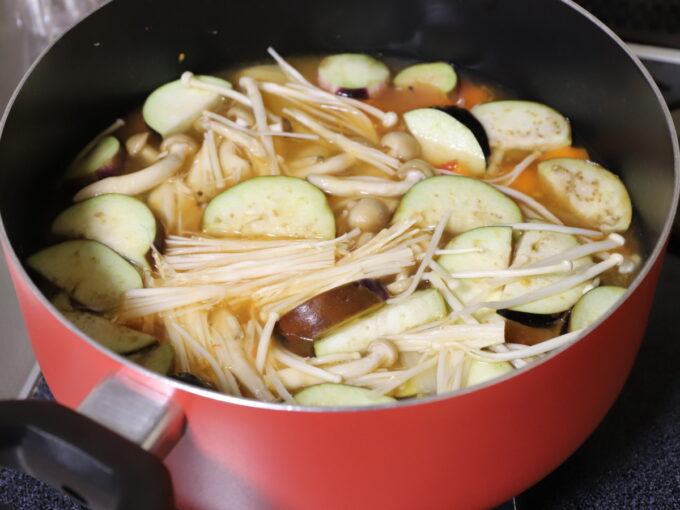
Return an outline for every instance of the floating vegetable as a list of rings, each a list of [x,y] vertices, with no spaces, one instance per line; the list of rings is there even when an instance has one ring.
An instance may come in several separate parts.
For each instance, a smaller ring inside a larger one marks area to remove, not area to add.
[[[546,151],[565,147],[571,144],[571,130],[568,120],[557,111],[543,104],[529,101],[507,100],[478,104],[471,109],[472,113],[482,124],[486,132],[491,147],[505,150],[509,149],[534,150]]]
[[[74,205],[63,211],[56,217],[51,227],[52,234],[67,238],[83,238],[101,242],[126,258],[140,265],[146,266],[146,256],[156,237],[157,232],[155,216],[144,202],[123,194],[106,194],[94,197]]]
[[[606,232],[623,232],[629,228],[632,216],[632,205],[630,197],[624,185],[616,175],[597,164],[579,159],[567,158],[545,160],[538,165],[538,179],[540,188],[545,197],[554,204],[553,211],[562,219],[572,225],[596,229]]]
[[[284,176],[265,176],[250,179],[230,188],[213,198],[205,209],[202,224],[203,231],[212,234],[231,234],[253,236],[262,235],[289,238],[316,238],[331,239],[335,237],[335,219],[325,196],[319,189],[303,180]]]
[[[446,112],[435,108],[424,108],[406,112],[403,117],[410,132],[420,144],[423,157],[431,164],[437,166],[456,161],[463,165],[470,174],[476,176],[482,176],[486,169],[486,159],[484,150],[473,132],[463,123],[453,116]]]
[[[318,66],[318,81],[321,87],[335,94],[358,99],[365,99],[376,97],[386,86],[389,79],[389,69],[382,63],[370,56],[361,54],[352,54],[348,53],[329,56],[324,58]]]
[[[337,287],[318,295],[299,305],[282,316],[277,323],[276,331],[283,343],[292,351],[303,356],[313,356],[314,348],[313,341],[330,330],[371,311],[382,304],[387,298],[386,290],[378,280],[360,280]]]
[[[454,69],[450,64],[443,62],[436,62],[432,63],[423,63],[412,65],[400,71],[394,79],[394,85],[401,88],[405,88],[420,84],[430,85],[445,94],[450,93],[457,85],[458,79]]]
[[[127,261],[110,248],[98,242],[87,240],[72,240],[48,247],[28,257],[27,264],[71,297],[91,310],[98,311],[112,310],[119,305],[126,291],[143,287],[142,280],[137,270]]]

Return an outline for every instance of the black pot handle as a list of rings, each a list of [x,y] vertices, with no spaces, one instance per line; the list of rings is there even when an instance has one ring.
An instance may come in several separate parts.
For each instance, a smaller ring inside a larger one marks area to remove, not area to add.
[[[0,465],[24,472],[62,490],[94,510],[168,510],[173,508],[172,486],[168,471],[160,459],[131,441],[88,418],[54,402],[37,400],[0,401]]]

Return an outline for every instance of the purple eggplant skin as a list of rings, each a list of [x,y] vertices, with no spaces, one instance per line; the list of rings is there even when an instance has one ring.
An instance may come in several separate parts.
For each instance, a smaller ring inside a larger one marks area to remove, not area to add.
[[[95,170],[93,177],[90,182],[92,182],[109,177],[121,175],[122,173],[126,154],[124,148],[121,146],[114,156],[111,158],[104,164]]]
[[[334,93],[337,95],[354,99],[363,100],[369,99],[369,94],[367,88],[340,88]]]
[[[539,314],[516,311],[508,309],[497,310],[498,314],[505,318],[530,327],[539,328],[544,328],[551,327],[559,320],[564,317],[566,312],[561,312],[549,314]]]
[[[453,117],[467,127],[473,134],[477,140],[487,161],[487,163],[490,155],[490,147],[487,135],[483,126],[471,112],[461,107],[450,105],[445,106],[437,106],[435,108]]]
[[[171,373],[168,377],[185,383],[194,386],[205,389],[216,390],[212,383],[208,382],[189,372],[180,372],[176,373]]]

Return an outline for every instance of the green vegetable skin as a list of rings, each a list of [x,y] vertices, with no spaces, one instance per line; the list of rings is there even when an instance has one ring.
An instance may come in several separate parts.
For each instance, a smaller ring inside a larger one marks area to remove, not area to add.
[[[220,94],[216,92],[185,86],[179,79],[165,84],[153,91],[146,100],[142,110],[143,118],[148,125],[164,137],[177,133],[183,132],[190,128],[192,123],[205,111],[213,107],[220,99]],[[195,79],[223,87],[233,88],[229,82],[213,76],[196,76]]]
[[[308,406],[361,406],[395,402],[394,398],[387,396],[370,397],[371,390],[342,384],[326,383],[312,386],[311,386],[297,393],[294,398],[298,404]]]
[[[459,176],[438,176],[426,179],[413,186],[401,200],[393,218],[392,223],[415,218],[419,227],[434,227],[448,209],[452,211],[447,227],[448,233],[457,234],[478,227],[522,222],[522,214],[518,204],[490,185],[476,179]]]
[[[333,239],[335,235],[335,220],[324,193],[314,186],[301,179],[283,176],[265,176],[250,179],[228,189],[211,200],[204,213],[202,225],[203,231],[209,234],[234,234],[250,236],[270,236],[294,238],[310,238]]]
[[[364,351],[373,340],[382,336],[401,333],[421,325],[444,317],[448,311],[442,295],[435,289],[428,289],[416,292],[401,302],[388,304],[374,312],[337,329],[330,334],[314,342],[314,348],[317,356],[343,352]]]

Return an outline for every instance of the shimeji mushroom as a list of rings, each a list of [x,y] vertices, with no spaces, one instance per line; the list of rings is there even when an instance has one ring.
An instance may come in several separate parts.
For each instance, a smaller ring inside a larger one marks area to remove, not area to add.
[[[379,339],[374,341],[368,346],[367,355],[360,359],[328,367],[327,371],[340,375],[345,379],[360,376],[371,372],[374,370],[383,366],[388,367],[394,364],[398,357],[398,351],[395,345],[391,341],[383,339]]]
[[[74,197],[74,201],[78,202],[88,198],[107,193],[116,193],[130,195],[137,195],[150,190],[163,183],[177,172],[184,164],[187,157],[195,152],[197,148],[196,141],[185,135],[172,135],[162,142],[161,150],[167,154],[149,167],[129,174],[103,179],[87,186],[79,191]]]
[[[420,144],[418,142],[414,137],[407,133],[400,131],[393,131],[384,135],[380,141],[380,145],[385,148],[387,153],[391,156],[403,161],[410,160],[419,156],[421,152]]]
[[[406,173],[405,178],[401,181],[394,181],[389,179],[370,177],[335,177],[326,175],[314,174],[307,177],[308,181],[326,193],[331,195],[347,197],[359,195],[370,195],[388,197],[400,197],[407,193],[412,186],[426,177],[421,171],[413,170]]]
[[[160,153],[152,146],[148,142],[150,133],[147,131],[130,136],[125,143],[126,149],[129,155],[134,158],[137,158],[148,166],[158,159]]]

